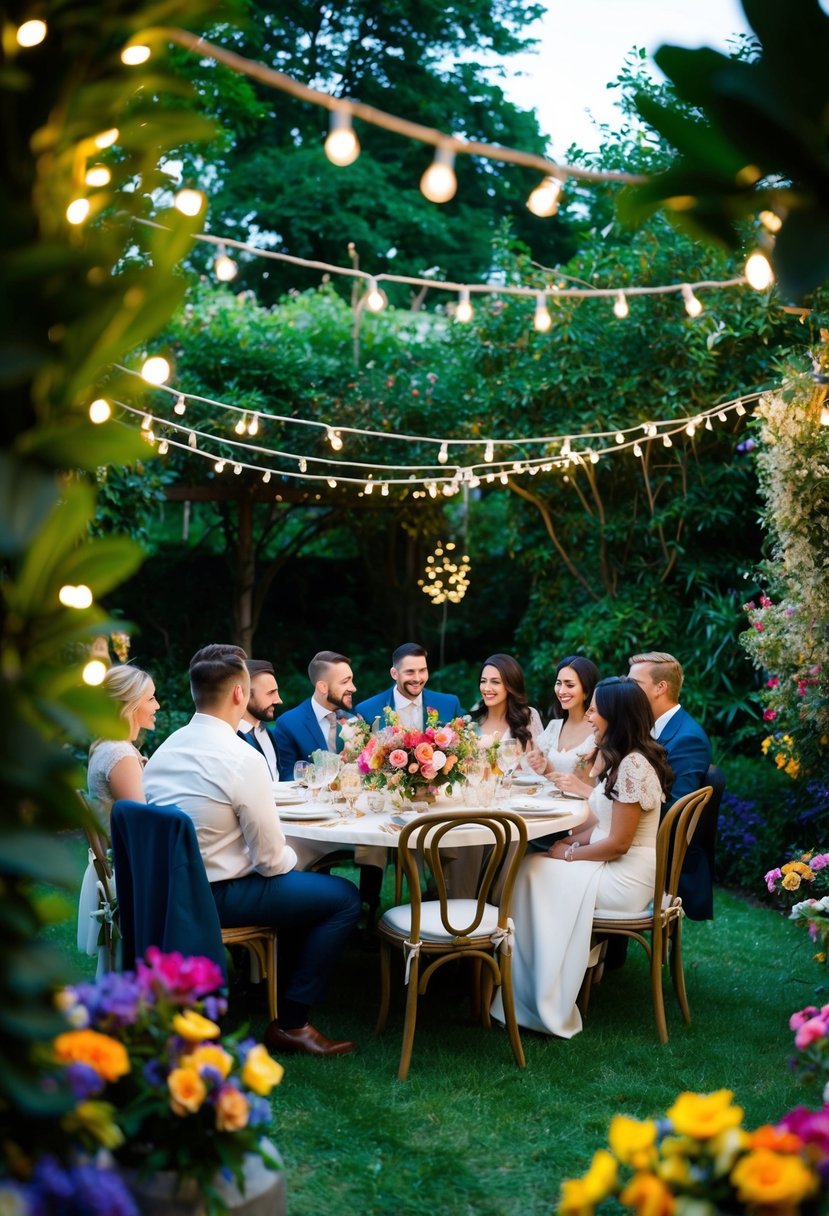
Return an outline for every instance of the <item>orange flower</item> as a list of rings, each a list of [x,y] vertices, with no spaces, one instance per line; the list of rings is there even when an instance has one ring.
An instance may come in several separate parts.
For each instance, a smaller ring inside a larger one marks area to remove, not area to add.
[[[176,1014],[172,1020],[172,1029],[181,1037],[189,1042],[198,1042],[218,1038],[221,1034],[221,1030],[216,1024],[192,1009],[185,1009],[182,1013]]]
[[[784,864],[781,868],[781,873],[785,875],[789,873],[794,873],[799,874],[804,881],[812,881],[814,878],[814,873],[809,865],[801,861],[792,861]]]
[[[739,1125],[743,1117],[743,1109],[732,1105],[733,1093],[723,1089],[710,1094],[681,1093],[667,1113],[677,1134],[699,1140],[708,1140],[731,1128]]]
[[[249,1105],[247,1100],[241,1092],[231,1086],[226,1086],[221,1089],[216,1099],[216,1127],[219,1132],[231,1132],[239,1130],[247,1125],[249,1116]]]
[[[227,1051],[218,1044],[208,1044],[201,1045],[181,1059],[181,1067],[190,1068],[200,1073],[205,1069],[209,1069],[218,1073],[222,1079],[227,1077],[233,1066],[233,1058]]]
[[[775,1152],[769,1149],[761,1148],[749,1153],[738,1161],[731,1173],[731,1181],[736,1186],[739,1200],[757,1208],[779,1208],[788,1211],[795,1209],[806,1198],[818,1190],[818,1178],[799,1157]]]
[[[131,1071],[128,1055],[122,1044],[108,1036],[92,1030],[76,1030],[63,1033],[56,1038],[53,1046],[57,1058],[64,1063],[81,1063],[93,1068],[106,1082],[114,1082]]]
[[[619,1197],[622,1204],[634,1208],[638,1216],[672,1216],[675,1204],[674,1197],[660,1178],[650,1173],[638,1173],[632,1178]]]
[[[797,1153],[803,1146],[801,1139],[792,1132],[766,1124],[749,1134],[748,1147],[752,1149],[764,1148],[783,1153]]]
[[[178,1068],[170,1072],[167,1081],[171,1097],[171,1108],[176,1115],[183,1116],[197,1112],[203,1103],[206,1096],[206,1086],[199,1073],[189,1068]]]

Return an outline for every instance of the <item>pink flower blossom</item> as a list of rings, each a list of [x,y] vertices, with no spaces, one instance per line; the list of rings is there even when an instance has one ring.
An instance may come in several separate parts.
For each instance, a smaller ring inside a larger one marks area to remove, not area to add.
[[[779,686],[779,678],[775,676],[770,678],[766,683],[767,688],[773,688]]]
[[[764,610],[772,606],[772,601],[767,595],[761,594],[759,598],[760,605]]]
[[[395,768],[405,768],[408,762],[408,753],[403,749],[395,749],[390,754],[388,758],[391,765]]]
[[[792,1014],[789,1020],[789,1028],[794,1031],[799,1029],[818,1014],[818,1009],[813,1006],[809,1006]]]
[[[776,719],[777,715],[777,711],[768,707],[763,713],[763,721],[772,721]]]
[[[766,873],[764,876],[764,880],[770,893],[775,891],[775,881],[783,876],[780,868],[774,868]]]
[[[826,1037],[827,1031],[827,1024],[819,1017],[813,1017],[798,1029],[795,1038],[795,1046],[800,1050],[804,1050],[822,1038]]]
[[[408,765],[407,770],[412,775],[416,774],[419,770],[419,765],[415,762],[413,762]]]
[[[425,742],[419,744],[415,749],[415,757],[421,765],[426,764],[432,761],[434,753],[434,749],[430,743]]]
[[[829,854],[823,853],[825,854],[816,854],[809,862],[810,868],[814,871],[822,870],[824,868],[829,864]]]
[[[425,781],[433,781],[437,775],[438,769],[430,762],[420,765],[420,772]]]
[[[762,632],[764,628],[763,624],[759,621],[753,622],[754,626],[757,631]]]
[[[145,989],[156,992],[162,991],[178,1003],[187,1003],[221,988],[224,983],[224,977],[221,970],[215,962],[203,956],[184,956],[178,952],[163,953],[154,945],[147,949],[144,960],[137,960],[136,969],[140,983]]]
[[[450,746],[456,741],[456,737],[453,731],[446,727],[442,727],[434,732],[433,741],[436,747],[442,750]]]

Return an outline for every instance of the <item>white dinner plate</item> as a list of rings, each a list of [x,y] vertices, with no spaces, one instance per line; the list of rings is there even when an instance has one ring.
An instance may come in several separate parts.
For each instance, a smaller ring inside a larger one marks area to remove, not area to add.
[[[536,796],[537,797],[516,797],[511,800],[510,807],[525,816],[530,815],[542,817],[549,817],[559,815],[569,815],[571,812],[565,808],[562,808],[558,800]]]
[[[538,774],[525,772],[518,772],[513,777],[513,783],[517,785],[543,785],[548,784],[547,779]]]
[[[274,802],[277,806],[290,805],[296,805],[305,801],[300,791],[295,790],[293,791],[274,791]]]
[[[314,820],[331,819],[336,813],[336,809],[329,807],[309,806],[304,804],[300,807],[295,805],[284,809],[279,805],[279,815],[281,820]]]

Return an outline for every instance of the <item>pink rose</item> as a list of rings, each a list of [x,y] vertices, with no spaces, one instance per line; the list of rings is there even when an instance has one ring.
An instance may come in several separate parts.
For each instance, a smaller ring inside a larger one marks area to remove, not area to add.
[[[388,758],[391,765],[395,768],[404,768],[408,762],[408,755],[406,751],[402,749],[395,749],[390,754]]]
[[[419,765],[415,762],[413,762],[408,765],[407,770],[412,775],[416,774],[419,770]]]
[[[764,876],[764,880],[770,893],[773,893],[775,889],[775,881],[783,876],[780,868],[776,868],[767,872]]]
[[[415,757],[421,765],[426,764],[431,762],[434,754],[434,750],[431,744],[425,742],[419,744],[415,749]]]
[[[829,854],[818,854],[809,861],[810,868],[814,871],[819,871],[826,867],[829,862]]]
[[[775,720],[777,716],[777,712],[773,709],[768,708],[763,711],[763,721],[771,721]]]
[[[420,766],[420,772],[425,781],[433,781],[437,775],[437,770],[432,763],[425,763]]]
[[[434,743],[439,749],[444,750],[457,740],[454,732],[449,728],[444,726],[435,731],[434,736]]]
[[[808,1021],[818,1014],[818,1009],[812,1005],[792,1014],[789,1020],[789,1028],[794,1031],[799,1029]]]
[[[819,1017],[813,1017],[802,1025],[797,1031],[795,1038],[795,1045],[800,1050],[804,1050],[817,1041],[825,1037],[827,1033],[827,1024]]]

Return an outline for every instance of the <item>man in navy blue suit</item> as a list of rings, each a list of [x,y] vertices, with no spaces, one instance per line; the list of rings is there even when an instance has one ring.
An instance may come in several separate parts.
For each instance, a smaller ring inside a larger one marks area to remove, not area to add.
[[[279,765],[280,761],[273,730],[266,725],[274,721],[276,706],[282,704],[273,664],[264,660],[247,659],[246,664],[250,677],[250,695],[247,707],[239,725],[237,733],[265,757],[274,784],[280,780]],[[290,780],[290,775],[286,775],[286,779]]]
[[[435,709],[442,724],[464,713],[456,695],[433,692],[427,689],[428,673],[427,652],[421,645],[409,642],[400,646],[393,652],[390,673],[395,682],[391,688],[358,704],[355,711],[372,724],[378,719],[380,727],[384,725],[384,711],[387,706],[397,713],[399,723],[407,729],[424,730],[426,723],[426,714],[429,709]]]
[[[665,652],[649,652],[631,657],[629,675],[645,692],[650,702],[655,720],[653,735],[665,749],[674,777],[672,788],[666,792],[665,809],[687,794],[707,784],[707,771],[711,763],[711,744],[704,730],[678,702],[684,677],[682,667],[674,656]],[[715,863],[712,845],[713,835],[697,832],[688,849],[683,867],[679,889],[686,914],[692,919],[711,919],[713,915],[713,886]],[[703,842],[707,835],[708,847]]]

